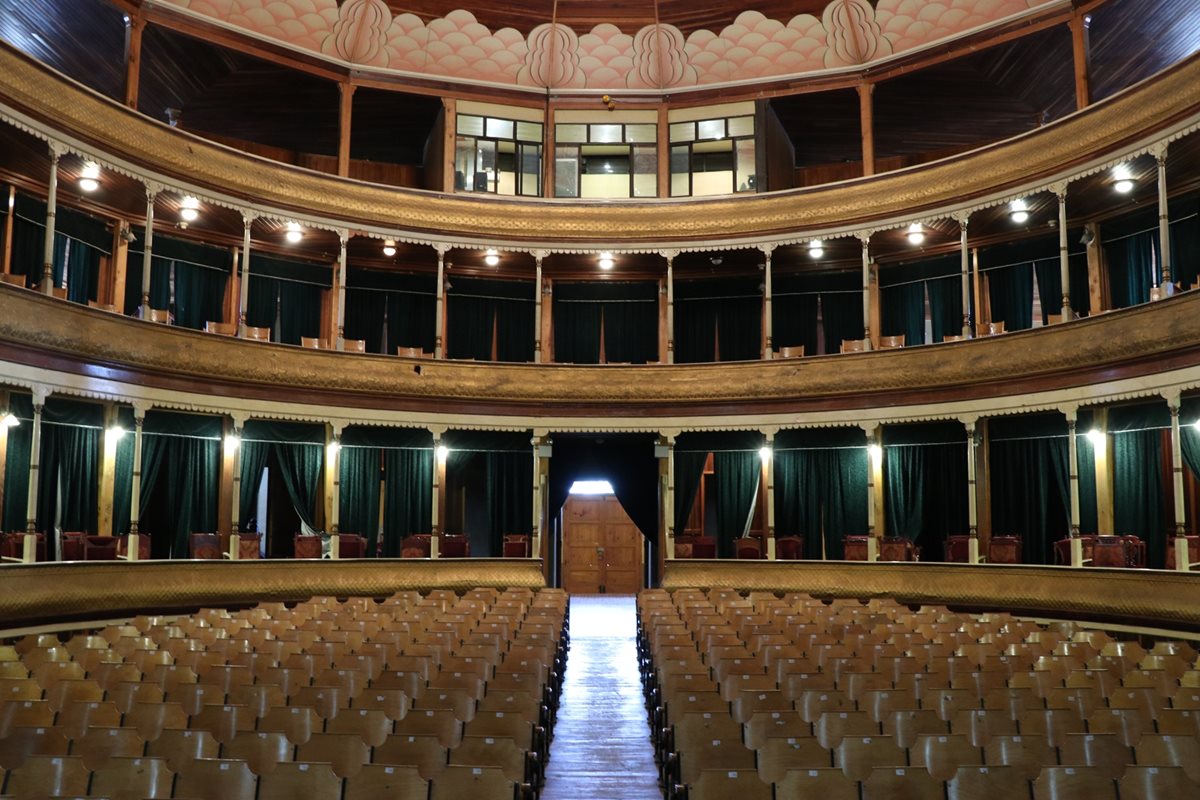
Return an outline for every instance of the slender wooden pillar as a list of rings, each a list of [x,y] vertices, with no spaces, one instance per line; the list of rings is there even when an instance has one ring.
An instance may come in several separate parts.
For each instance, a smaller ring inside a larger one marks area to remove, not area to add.
[[[1071,537],[1078,537],[1080,533],[1080,506],[1077,437],[1077,419],[1078,411],[1076,407],[1070,406],[1063,410],[1067,420],[1068,430],[1069,481],[1070,487],[1069,497],[1070,533]]]
[[[33,397],[33,425],[31,439],[31,445],[26,517],[27,521],[26,534],[36,534],[39,484],[40,445],[42,418],[46,396],[44,391],[35,390]]]
[[[353,98],[356,89],[355,85],[348,82],[338,82],[339,92],[339,129],[337,163],[337,174],[342,177],[349,177],[351,145]]]
[[[230,521],[231,533],[240,533],[240,521],[241,511],[240,507],[241,491],[241,462],[242,454],[241,441],[243,429],[246,421],[245,417],[233,416],[231,432],[227,437],[225,449],[231,460],[231,471],[232,475],[231,486]]]
[[[3,229],[0,233],[3,238],[0,247],[0,272],[7,274],[12,274],[12,246],[16,190],[15,186],[10,185],[7,192],[6,213]]]
[[[6,501],[4,486],[7,465],[7,457],[9,425],[4,421],[10,412],[10,393],[6,390],[0,390],[0,518],[2,520]]]
[[[143,448],[143,431],[144,419],[147,407],[143,405],[134,404],[135,431],[130,510],[130,533],[135,535],[139,533],[142,458]]]
[[[960,227],[961,279],[962,309],[962,336],[969,339],[972,334],[971,296],[970,289],[970,252],[968,246],[968,231],[969,215],[962,215],[958,220]]]
[[[869,249],[870,233],[859,233],[858,237],[862,245],[862,291],[863,327],[863,350],[872,350],[872,335],[871,314],[872,310],[871,295],[871,266]],[[840,349],[841,342],[836,342],[835,346]],[[827,343],[827,348],[831,345]]]
[[[881,537],[884,529],[882,469],[883,455],[881,440],[881,426],[877,423],[862,424],[865,432],[868,452],[868,472],[867,477],[868,499],[868,537],[873,538]]]
[[[675,558],[675,535],[674,524],[675,514],[674,449],[676,433],[665,433],[662,438],[665,443],[665,453],[660,456],[660,463],[665,462],[663,479],[664,489],[663,514],[663,528],[666,540],[664,549],[665,557],[671,559]]]
[[[663,251],[662,254],[667,263],[666,278],[666,305],[667,347],[666,358],[668,364],[673,364],[675,360],[674,302],[674,291],[673,262],[679,251]]]
[[[435,318],[435,346],[434,359],[441,359],[445,357],[445,321],[446,317],[445,308],[446,303],[445,292],[445,255],[449,248],[449,245],[439,244],[435,246],[437,257],[437,280]]]
[[[973,323],[974,331],[977,336],[979,324],[988,320],[989,316],[983,292],[980,264],[979,247],[972,248],[972,261],[974,302],[975,313]]]
[[[1166,396],[1171,418],[1171,448],[1173,485],[1174,523],[1176,536],[1183,536],[1186,532],[1186,521],[1184,491],[1184,480],[1181,445],[1180,414],[1180,395],[1177,390],[1174,394]]]
[[[766,523],[767,528],[765,542],[767,560],[776,560],[777,556],[776,546],[775,515],[774,459],[773,454],[774,440],[777,430],[773,428],[763,430],[764,439],[763,468],[766,485],[765,509]]]
[[[239,291],[238,337],[246,337],[249,287],[251,244],[251,228],[256,215],[250,212],[242,211],[243,225],[243,238],[241,250],[241,263]]]
[[[658,156],[656,165],[657,169],[657,195],[661,198],[671,197],[671,191],[669,117],[669,107],[667,102],[659,102],[658,107],[658,116],[656,129],[657,149]],[[546,151],[552,153],[551,149]]]
[[[104,416],[102,438],[103,444],[101,452],[99,481],[97,497],[97,535],[111,537],[114,533],[113,507],[114,499],[116,454],[120,439],[127,433],[117,427],[118,409],[111,402],[104,406]]]
[[[1061,316],[1063,321],[1069,321],[1073,315],[1070,292],[1069,246],[1067,224],[1067,183],[1061,183],[1052,188],[1058,201],[1058,225],[1060,260],[1060,276],[1062,301]]]
[[[976,563],[978,559],[978,507],[977,484],[977,420],[971,416],[963,420],[966,432],[966,441],[968,489],[968,533],[971,540],[975,541],[976,557],[970,563]]]
[[[772,280],[772,255],[775,245],[764,245],[760,246],[765,258],[764,269],[763,322],[762,359],[772,359],[774,355],[773,335]]]
[[[340,457],[341,451],[340,438],[342,426],[338,424],[327,426],[325,486],[327,528],[329,533],[335,535],[339,534],[340,510]]]
[[[236,532],[231,525],[233,502],[234,471],[237,464],[237,453],[239,449],[235,443],[236,421],[226,416],[222,421],[221,467],[218,492],[217,533],[226,536]]]
[[[548,431],[535,430],[531,441],[532,451],[533,482],[532,513],[529,555],[534,558],[541,557],[542,536],[543,530],[546,483],[549,461],[552,456],[552,448],[547,438]]]
[[[1097,223],[1087,223],[1085,229],[1090,235],[1090,242],[1086,245],[1090,302],[1090,315],[1094,315],[1109,309],[1110,303],[1110,297],[1108,273],[1104,250],[1101,245],[1101,229]]]
[[[863,176],[875,175],[876,165],[873,122],[873,97],[874,84],[864,82],[857,86],[860,103],[860,117],[862,138]]]
[[[534,251],[535,265],[535,317],[534,324],[535,340],[534,363],[543,363],[543,316],[544,312],[543,301],[543,262],[546,251]]]
[[[142,36],[146,21],[140,12],[124,15],[125,31],[125,85],[124,102],[127,107],[137,110],[138,105],[142,40]]]
[[[1167,187],[1167,145],[1163,144],[1156,152],[1159,225],[1159,233],[1162,277],[1160,287],[1164,297],[1168,296],[1173,293],[1172,272],[1172,258],[1169,225],[1169,209]]]
[[[158,188],[146,185],[146,208],[144,242],[143,263],[141,282],[141,313],[142,319],[149,319],[151,315],[150,295],[152,263],[154,207]]]
[[[1074,73],[1077,110],[1087,107],[1091,101],[1090,78],[1090,35],[1089,31],[1091,20],[1090,14],[1082,14],[1076,13],[1069,22],[1072,39]]]
[[[1098,535],[1114,535],[1113,476],[1113,457],[1111,436],[1108,432],[1107,412],[1104,408],[1094,413],[1094,428],[1100,435],[1092,442],[1095,461],[1095,468]]]
[[[443,529],[446,512],[446,494],[445,489],[448,452],[442,445],[442,439],[445,429],[441,428],[431,428],[434,452],[432,525],[431,552],[431,558],[438,558],[438,539]]]
[[[347,250],[349,232],[345,230],[338,231],[339,239],[339,257],[336,276],[336,289],[335,348],[339,351],[345,351],[345,340],[344,336],[347,270],[348,263]]]
[[[41,292],[49,296],[53,294],[53,267],[57,197],[59,164],[61,151],[56,143],[50,143],[50,167],[46,211],[46,219],[43,258],[42,280],[39,287]]]

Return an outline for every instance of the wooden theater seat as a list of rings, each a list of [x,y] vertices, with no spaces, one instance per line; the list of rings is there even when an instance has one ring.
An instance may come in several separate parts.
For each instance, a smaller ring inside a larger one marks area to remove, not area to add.
[[[918,561],[920,557],[920,549],[913,541],[899,537],[886,537],[880,541],[879,561]]]
[[[803,558],[805,543],[805,536],[785,536],[781,537],[777,536],[775,541],[776,551],[776,558],[779,560],[799,560]]]
[[[6,273],[0,273],[0,281],[5,284],[22,288],[26,288],[27,279],[25,275]]]
[[[227,323],[212,321],[207,321],[204,328],[205,332],[218,335],[231,336],[237,336],[237,323]]]
[[[267,327],[263,327],[245,326],[243,337],[250,340],[271,342],[271,328]]]
[[[343,339],[343,344],[342,351],[345,352],[366,353],[366,343],[364,339]]]
[[[864,352],[866,348],[864,339],[848,339],[841,342],[840,353]]]
[[[735,557],[739,559],[761,560],[764,556],[762,544],[759,539],[752,537],[742,537],[736,540],[735,547]]]
[[[462,534],[451,534],[443,533],[439,538],[439,548],[440,556],[444,558],[465,558],[470,556],[470,543],[468,538]]]
[[[145,313],[144,319],[150,322],[160,324],[171,324],[171,315],[169,309],[160,309],[148,308]]]
[[[977,336],[992,336],[1001,334],[1005,332],[1005,321],[993,321],[986,323],[982,323],[977,326]]]
[[[843,542],[844,559],[848,561],[866,561],[868,556],[868,549],[867,536],[851,536],[844,537]]]
[[[879,349],[894,349],[903,348],[906,343],[906,338],[904,334],[899,335],[885,336],[880,336]]]
[[[1013,535],[992,535],[989,540],[987,554],[988,563],[999,564],[1023,564],[1023,542],[1022,537]]]
[[[294,550],[294,558],[299,559],[319,559],[323,557],[323,544],[321,535],[316,535],[296,533],[293,538]]]
[[[778,349],[778,358],[784,359],[789,358],[799,358],[805,356],[805,347],[802,345],[797,345],[793,346],[783,346]]]
[[[508,558],[525,558],[529,557],[530,537],[524,534],[506,534],[503,538],[503,557]]]
[[[189,554],[191,559],[218,560],[222,559],[222,553],[219,533],[197,533],[193,532],[189,537]]]
[[[429,558],[431,554],[431,534],[412,534],[402,539],[400,557],[403,558]]]

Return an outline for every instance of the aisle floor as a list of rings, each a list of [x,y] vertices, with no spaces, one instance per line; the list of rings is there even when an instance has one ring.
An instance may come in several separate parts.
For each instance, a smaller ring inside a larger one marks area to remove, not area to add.
[[[662,800],[638,671],[636,648],[636,609],[634,596],[572,596],[570,608],[570,649],[556,727],[546,774],[543,800]]]

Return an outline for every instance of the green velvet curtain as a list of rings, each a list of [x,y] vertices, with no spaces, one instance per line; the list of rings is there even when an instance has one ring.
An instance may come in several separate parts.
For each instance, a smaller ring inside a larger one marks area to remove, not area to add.
[[[775,437],[773,457],[776,537],[798,534],[805,536],[805,557],[813,559],[840,559],[843,555],[843,540],[846,535],[865,535],[868,525],[868,466],[865,435],[861,428],[783,430]]]
[[[532,529],[532,480],[533,458],[531,448],[524,452],[490,452],[485,454],[486,502],[489,510],[491,533],[491,555],[500,556],[503,552],[502,542],[505,534],[530,534]]]
[[[243,437],[239,449],[240,478],[239,503],[239,530],[251,530],[251,520],[257,519],[257,502],[263,470],[265,469],[272,447],[272,443],[248,440]]]
[[[989,469],[993,535],[1018,535],[1023,537],[1025,562],[1053,564],[1053,543],[1069,534],[1070,521],[1068,429],[1065,418],[1059,412],[1013,417],[995,418],[988,422],[989,452]]]
[[[202,331],[208,321],[223,321],[223,304],[229,273],[215,269],[175,260],[175,325]]]
[[[1114,308],[1123,308],[1149,302],[1151,288],[1161,283],[1161,263],[1158,257],[1158,233],[1156,228],[1114,237],[1105,242],[1104,248],[1109,271],[1111,300]],[[1146,223],[1153,222],[1147,218]]]
[[[250,276],[247,309],[247,324],[253,327],[268,327],[272,329],[272,341],[296,345],[300,344],[301,337],[317,337],[320,333],[320,319],[323,293],[332,286],[332,269],[326,265],[272,258],[252,251],[250,261]]]
[[[467,278],[455,278],[447,296],[447,353],[450,358],[492,360],[493,336],[494,331],[496,359],[502,362],[529,362],[534,358],[535,286],[532,281],[510,281]]]
[[[361,446],[349,446],[343,443],[339,453],[339,531],[363,535],[367,540],[367,557],[376,556],[380,529],[379,510],[382,476],[382,452],[379,447]]]
[[[430,532],[432,527],[433,450],[430,446],[419,448],[390,448],[383,451],[384,463],[384,531],[383,554],[388,557],[399,557],[402,539],[408,535]],[[428,437],[428,432],[422,431],[423,436]]]
[[[929,301],[932,339],[934,343],[943,341],[945,336],[962,335],[963,323],[962,288],[960,274],[954,276],[927,280],[926,285]]]
[[[946,537],[967,533],[967,474],[965,430],[959,422],[931,422],[889,426],[883,429],[884,459],[884,486],[887,534],[912,539],[927,552],[926,560],[937,560]]]
[[[1068,274],[1070,291],[1071,307],[1076,315],[1081,316],[1090,314],[1090,292],[1086,252],[1071,252],[1069,256],[1069,265]],[[1078,236],[1072,231],[1070,241],[1078,241]]]
[[[43,414],[39,468],[37,529],[48,532],[57,527],[65,531],[97,532],[100,444],[103,431],[103,409],[99,405],[52,397],[47,400]]]
[[[675,345],[676,361],[682,363],[721,361],[754,360],[761,357],[762,317],[762,288],[758,278],[738,278],[678,282],[675,287]]]
[[[133,316],[139,315],[141,301],[143,260],[143,253],[140,249],[135,251],[131,248],[128,254],[125,288],[124,313]],[[170,305],[170,261],[152,256],[151,267],[150,300],[151,307],[157,309],[168,309]]]
[[[114,465],[113,528],[115,534],[125,534],[129,532],[132,488],[132,472],[135,441],[135,422],[132,408],[122,407],[117,410],[117,424],[127,432],[117,443]]]
[[[31,395],[11,394],[7,411],[13,413],[19,420],[20,425],[8,429],[4,482],[4,501],[2,525],[4,531],[25,531],[27,523],[27,504],[31,454],[33,409]]]
[[[384,291],[348,287],[346,291],[344,333],[345,339],[364,340],[366,352],[378,354],[387,352],[384,338],[387,295]]]
[[[311,284],[285,280],[279,280],[280,300],[280,321],[279,330],[275,340],[285,344],[300,345],[302,337],[320,338],[320,328],[322,301],[323,295],[327,288]]]
[[[1026,330],[1032,327],[1033,291],[1033,268],[1031,263],[1022,263],[1006,267],[993,269],[986,272],[988,290],[991,306],[991,318],[993,322],[1004,322],[1006,331]]]
[[[883,286],[880,291],[882,309],[881,332],[884,336],[905,335],[905,346],[913,346],[925,343],[925,294],[926,282],[922,280],[913,280],[908,282],[889,286]]]
[[[482,431],[450,430],[442,437],[442,444],[450,449],[446,478],[448,487],[466,487],[468,504],[478,503],[480,497],[474,492],[481,491],[484,513],[475,519],[482,529],[471,528],[472,515],[468,514],[467,530],[463,531],[471,540],[472,555],[499,557],[502,553],[501,543],[503,534],[529,534],[532,528],[533,457],[530,431]],[[479,484],[468,484],[465,479],[468,473],[483,476]]]
[[[675,503],[673,529],[676,535],[683,535],[700,487],[704,468],[708,455],[708,450],[689,451],[680,449],[678,439],[674,455],[674,484],[675,488],[674,499]],[[687,433],[678,438],[686,442]]]
[[[1200,430],[1195,426],[1200,420],[1200,398],[1193,397],[1183,400],[1180,418],[1181,432],[1181,451],[1184,462],[1196,478],[1200,478]]]
[[[313,530],[318,529],[315,516],[316,507],[321,494],[321,477],[324,458],[324,449],[321,445],[303,444],[289,444],[275,443],[274,452],[280,468],[286,490],[293,507],[303,523]]]
[[[863,301],[861,287],[854,289],[842,289],[823,292],[820,297],[822,316],[822,327],[824,335],[826,353],[839,353],[843,340],[862,339],[864,327],[863,320]]]
[[[324,426],[317,424],[283,422],[264,420],[249,420],[244,427],[241,444],[241,488],[239,506],[242,528],[256,514],[259,486],[263,470],[273,455],[293,507],[302,522],[315,530],[315,512],[321,491],[321,478],[324,461]]]
[[[257,275],[251,272],[247,297],[246,322],[248,326],[271,329],[272,342],[278,339],[277,320],[279,301],[280,281],[274,278]]]
[[[398,276],[403,279],[400,290],[389,292],[387,296],[387,353],[395,354],[397,347],[417,347],[427,353],[435,352],[436,302],[436,275]]]
[[[1092,409],[1081,409],[1078,414],[1076,429],[1076,440],[1080,527],[1080,534],[1096,534],[1098,530],[1098,519],[1094,447],[1087,435],[1093,425],[1094,415]]]
[[[1113,448],[1113,496],[1114,532],[1122,535],[1131,534],[1139,536],[1147,545],[1147,566],[1161,568],[1165,566],[1166,541],[1168,529],[1173,529],[1173,515],[1168,514],[1165,507],[1163,449],[1164,436],[1169,436],[1170,416],[1165,400],[1160,402],[1117,407],[1109,410],[1108,422]]]
[[[605,355],[608,362],[644,363],[658,360],[658,312],[659,296],[657,283],[649,282],[555,282],[553,302],[554,356],[556,363],[599,363],[602,328]]]
[[[348,269],[344,334],[347,339],[364,339],[368,353],[396,354],[397,347],[416,347],[432,353],[435,345],[436,275],[409,275],[361,269]]]
[[[1043,325],[1048,324],[1048,316],[1052,314],[1060,314],[1062,310],[1062,282],[1060,261],[1056,259],[1043,259],[1034,262],[1033,266],[1041,308],[1041,321]]]
[[[104,221],[59,204],[56,212],[55,243],[52,259],[52,279],[55,286],[62,286],[65,278],[68,300],[83,304],[97,297],[100,259],[110,252],[111,236]],[[44,201],[19,193],[14,202],[12,272],[27,276],[27,286],[40,282],[44,256],[46,205]]]
[[[44,251],[44,243],[45,203],[19,193],[16,195],[13,216],[13,246],[11,267],[13,274],[26,275],[26,286],[30,287],[40,281]]]
[[[819,304],[821,300],[821,286],[827,282],[829,276],[823,275],[792,274],[776,276],[773,281],[772,292],[772,342],[775,348],[794,346],[804,346],[806,355],[819,355],[818,341]]]
[[[222,420],[216,417],[152,410],[146,413],[143,429],[142,475],[139,502],[139,531],[151,534],[153,556],[157,558],[186,558],[188,554],[188,538],[191,532],[216,531],[221,459]],[[128,520],[122,520],[123,530],[128,531]]]
[[[1172,255],[1172,279],[1186,289],[1195,282],[1200,274],[1200,198],[1192,196],[1170,202],[1169,213],[1172,221],[1170,227],[1170,243]]]
[[[692,510],[708,455],[713,453],[717,522],[718,556],[729,559],[734,556],[735,540],[744,533],[747,521],[754,508],[761,468],[759,451],[763,444],[762,434],[756,431],[725,431],[721,432],[686,432],[677,437],[674,451],[675,467],[675,535],[682,534]]]

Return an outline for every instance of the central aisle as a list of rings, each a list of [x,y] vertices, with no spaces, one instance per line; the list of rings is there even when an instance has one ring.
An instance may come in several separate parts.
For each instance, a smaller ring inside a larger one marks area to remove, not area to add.
[[[662,800],[639,676],[636,648],[636,604],[633,596],[572,596],[570,603],[570,649],[542,800]]]

